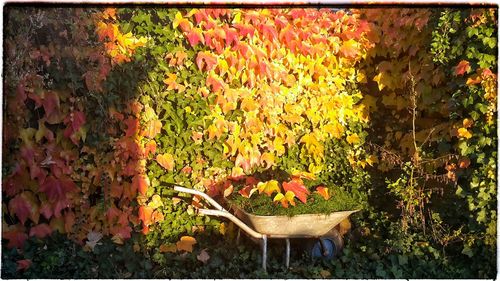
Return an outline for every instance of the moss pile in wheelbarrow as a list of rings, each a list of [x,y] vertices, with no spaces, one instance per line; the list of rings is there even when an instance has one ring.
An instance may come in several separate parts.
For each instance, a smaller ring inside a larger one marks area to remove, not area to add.
[[[303,174],[291,176],[283,172],[270,171],[230,180],[232,192],[226,199],[231,206],[235,206],[247,212],[255,215],[276,216],[284,215],[289,216],[304,214],[328,214],[333,212],[344,211],[359,209],[362,206],[351,196],[349,192],[339,186],[331,185],[327,186]],[[287,191],[295,191],[293,195]]]

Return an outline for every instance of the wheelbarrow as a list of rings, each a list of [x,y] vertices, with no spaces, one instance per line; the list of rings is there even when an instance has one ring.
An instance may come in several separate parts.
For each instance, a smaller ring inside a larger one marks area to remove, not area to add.
[[[359,210],[334,212],[327,214],[306,214],[291,216],[262,216],[250,214],[238,208],[233,208],[235,215],[225,209],[212,198],[203,192],[196,190],[179,186],[174,186],[174,190],[176,191],[200,196],[215,209],[199,209],[197,213],[213,216],[224,217],[230,220],[251,237],[262,241],[262,268],[266,271],[267,259],[267,245],[268,239],[285,239],[286,243],[285,258],[285,264],[288,269],[290,258],[290,238],[313,238],[319,241],[312,246],[312,253],[318,255],[325,257],[333,257],[343,245],[342,238],[335,228],[341,222]]]

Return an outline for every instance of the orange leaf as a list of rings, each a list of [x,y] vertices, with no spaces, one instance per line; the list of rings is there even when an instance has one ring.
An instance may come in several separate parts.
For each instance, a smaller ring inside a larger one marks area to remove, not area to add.
[[[152,224],[153,222],[152,218],[153,210],[151,207],[145,206],[140,206],[139,211],[139,218],[143,223],[143,225],[147,227],[148,226]]]
[[[465,158],[460,159],[458,165],[459,163],[459,167],[464,169],[468,167],[469,166],[471,162],[469,158],[465,157]]]
[[[152,215],[152,219],[154,223],[161,222],[164,220],[164,216],[161,211],[155,210],[157,211],[154,211]]]
[[[316,192],[322,196],[325,200],[327,200],[331,197],[330,196],[328,188],[327,188],[323,186],[319,186],[316,188]]]
[[[209,71],[215,69],[215,67],[217,63],[217,57],[209,52],[207,51],[203,51],[205,52],[200,52],[197,54],[196,63],[200,71],[204,71],[202,70]]]
[[[149,155],[149,153],[154,154],[155,154],[157,147],[157,145],[155,141],[154,140],[150,140],[145,146],[145,150],[144,154],[147,158]]]
[[[29,236],[36,236],[36,237],[41,239],[51,234],[52,232],[52,230],[50,226],[44,223],[33,227],[30,229]]]
[[[172,155],[168,153],[164,153],[166,154],[161,154],[157,155],[156,160],[162,167],[170,171],[173,171],[174,169],[174,160],[173,155]]]
[[[473,120],[471,120],[467,118],[466,117],[463,121],[463,127],[466,128],[470,128],[473,124],[474,123]]]
[[[194,238],[190,236],[182,236],[180,240],[176,244],[177,250],[182,251],[192,252],[193,250],[193,245],[197,243],[195,238]]]
[[[149,178],[146,176],[141,174],[137,174],[137,175],[133,177],[132,182],[132,188],[135,190],[139,191],[140,194],[145,195],[146,195],[149,184]]]
[[[307,201],[307,195],[310,193],[307,189],[301,182],[294,180],[293,180],[289,182],[283,182],[283,189],[286,191],[292,191],[298,199],[304,203],[308,202]]]
[[[455,67],[455,71],[454,72],[456,76],[462,75],[467,72],[471,69],[469,62],[465,60],[461,60],[458,65]]]
[[[480,83],[482,79],[481,78],[480,76],[475,74],[475,75],[472,76],[467,79],[466,84],[468,85],[472,85]]]

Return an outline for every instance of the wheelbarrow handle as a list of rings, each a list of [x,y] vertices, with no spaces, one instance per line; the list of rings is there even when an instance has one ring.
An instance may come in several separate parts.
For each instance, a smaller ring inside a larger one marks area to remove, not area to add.
[[[178,185],[174,186],[174,190],[175,190],[179,192],[187,193],[200,196],[202,197],[208,202],[216,209],[222,211],[226,211],[221,205],[216,202],[216,201],[206,194],[200,191],[189,188],[181,187],[183,186],[176,186]]]

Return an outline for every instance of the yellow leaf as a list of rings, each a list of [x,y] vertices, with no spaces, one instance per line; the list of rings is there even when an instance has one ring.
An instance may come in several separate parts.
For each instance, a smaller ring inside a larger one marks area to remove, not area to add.
[[[165,154],[161,154],[157,155],[156,160],[162,167],[170,171],[173,171],[174,167],[174,159],[172,154],[166,153]]]
[[[375,155],[371,155],[366,159],[366,163],[367,163],[371,166],[373,166],[374,163],[378,163],[378,159]]]
[[[358,135],[355,133],[356,134],[352,134],[348,136],[347,137],[346,139],[349,144],[354,144],[359,143],[360,139]]]
[[[458,131],[458,136],[461,137],[468,139],[470,139],[472,136],[471,132],[469,131],[465,128],[459,128]]]
[[[380,72],[380,73],[376,75],[373,79],[373,81],[377,82],[379,90],[380,91],[382,91],[385,86],[386,88],[386,86],[383,82],[383,78],[384,72]]]
[[[257,188],[259,192],[259,194],[264,193],[269,196],[270,196],[275,192],[280,192],[280,188],[278,182],[275,180],[269,180],[271,181],[264,182],[260,182],[257,184]]]
[[[194,238],[190,236],[182,236],[180,240],[176,243],[176,247],[178,251],[183,251],[192,252],[193,250],[193,245],[197,243],[195,238]]]
[[[161,197],[157,194],[156,194],[152,196],[152,200],[148,203],[148,206],[154,209],[159,208],[157,207],[163,206],[163,202],[162,204]]]
[[[271,167],[274,163],[275,159],[274,155],[271,153],[266,152],[261,155],[260,161],[262,166],[264,166],[264,164],[266,164],[265,168],[267,169]]]

